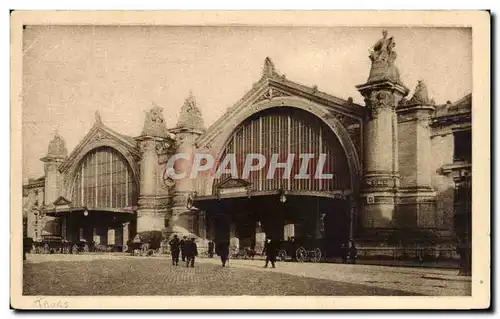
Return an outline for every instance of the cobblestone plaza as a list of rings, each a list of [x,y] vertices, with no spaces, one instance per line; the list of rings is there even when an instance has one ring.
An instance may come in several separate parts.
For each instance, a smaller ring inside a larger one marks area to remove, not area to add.
[[[389,267],[358,265],[295,263],[279,262],[276,269],[263,268],[263,260],[230,260],[230,266],[223,269],[217,259],[200,258],[194,268],[188,268],[183,264],[173,266],[167,257],[138,257],[91,255],[30,255],[24,266],[25,279],[23,293],[29,295],[174,295],[268,295],[285,296],[298,295],[363,296],[370,295],[403,296],[422,295],[457,296],[470,294],[471,284],[470,278],[458,277],[455,270]]]

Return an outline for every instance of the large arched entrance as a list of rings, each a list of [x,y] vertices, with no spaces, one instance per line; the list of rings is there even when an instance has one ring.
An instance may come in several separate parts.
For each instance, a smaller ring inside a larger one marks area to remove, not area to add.
[[[91,150],[83,156],[74,172],[71,195],[71,210],[65,217],[65,236],[72,242],[87,242],[90,249],[122,250],[127,241],[133,234],[135,227],[134,211],[137,204],[137,185],[133,172],[124,156],[114,148],[103,146]]]
[[[287,107],[275,107],[258,112],[245,119],[232,133],[223,146],[218,161],[219,165],[236,164],[237,168],[222,174],[213,180],[212,195],[197,198],[195,206],[206,211],[207,225],[207,235],[216,241],[231,241],[233,246],[246,247],[255,247],[258,253],[266,236],[282,241],[286,241],[293,237],[300,245],[321,247],[322,251],[332,257],[338,255],[340,246],[349,239],[351,227],[350,209],[351,205],[349,199],[353,193],[352,176],[345,150],[331,128],[315,115],[302,109]],[[246,173],[244,167],[257,164],[258,160],[249,164],[249,154],[260,154],[267,160],[261,169]],[[289,163],[286,167],[273,168],[273,156],[277,163]],[[234,154],[235,162],[231,163],[223,159]]]

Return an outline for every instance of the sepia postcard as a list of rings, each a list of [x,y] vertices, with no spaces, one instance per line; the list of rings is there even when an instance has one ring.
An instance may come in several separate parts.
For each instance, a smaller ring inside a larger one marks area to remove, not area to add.
[[[490,307],[490,13],[485,11],[114,11],[12,11],[11,24],[11,307],[18,309],[482,309]]]

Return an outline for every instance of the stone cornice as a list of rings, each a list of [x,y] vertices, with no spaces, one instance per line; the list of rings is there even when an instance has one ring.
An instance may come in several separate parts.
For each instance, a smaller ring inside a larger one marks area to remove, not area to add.
[[[396,113],[400,114],[416,112],[421,111],[426,111],[430,113],[435,111],[435,107],[431,105],[405,105],[404,107],[400,107],[396,108]]]
[[[372,82],[359,85],[355,85],[359,92],[360,91],[363,96],[368,92],[376,90],[386,90],[395,91],[399,92],[402,96],[407,96],[410,90],[403,85],[399,83],[395,83],[390,81],[384,80],[385,81]]]
[[[28,189],[44,187],[45,183],[45,179],[42,180],[33,182],[28,182],[28,183],[23,185],[24,190],[25,189]]]
[[[468,162],[455,162],[455,163],[443,165],[440,170],[441,175],[448,175],[454,172],[456,172],[456,174],[459,174],[464,171],[466,172],[470,172],[472,167],[472,164]]]
[[[466,123],[470,123],[471,121],[471,112],[465,112],[461,113],[453,113],[431,118],[431,126],[446,126],[455,124]]]

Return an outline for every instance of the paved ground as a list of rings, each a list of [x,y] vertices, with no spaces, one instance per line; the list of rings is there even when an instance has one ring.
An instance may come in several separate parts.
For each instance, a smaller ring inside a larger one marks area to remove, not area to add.
[[[471,295],[471,277],[457,276],[458,271],[453,269],[441,269],[406,267],[393,267],[369,265],[336,264],[322,263],[307,263],[279,262],[273,271],[297,276],[357,284],[388,289],[402,290],[414,294],[436,296],[464,296]],[[263,261],[257,260],[231,260],[231,266],[259,271],[268,271],[268,269],[262,268]],[[214,264],[219,264],[218,259],[202,259],[200,262]]]
[[[280,262],[277,269],[262,268],[262,261],[231,260],[229,268],[222,268],[216,259],[199,259],[195,268],[173,267],[167,258],[159,257],[139,257],[95,255],[30,255],[24,265],[24,275],[23,292],[28,295],[338,295],[342,296],[365,295],[470,295],[470,281],[429,279],[421,278],[426,275],[442,276],[447,274],[441,270],[427,269],[423,270],[361,265],[317,264],[307,263],[301,264]]]

